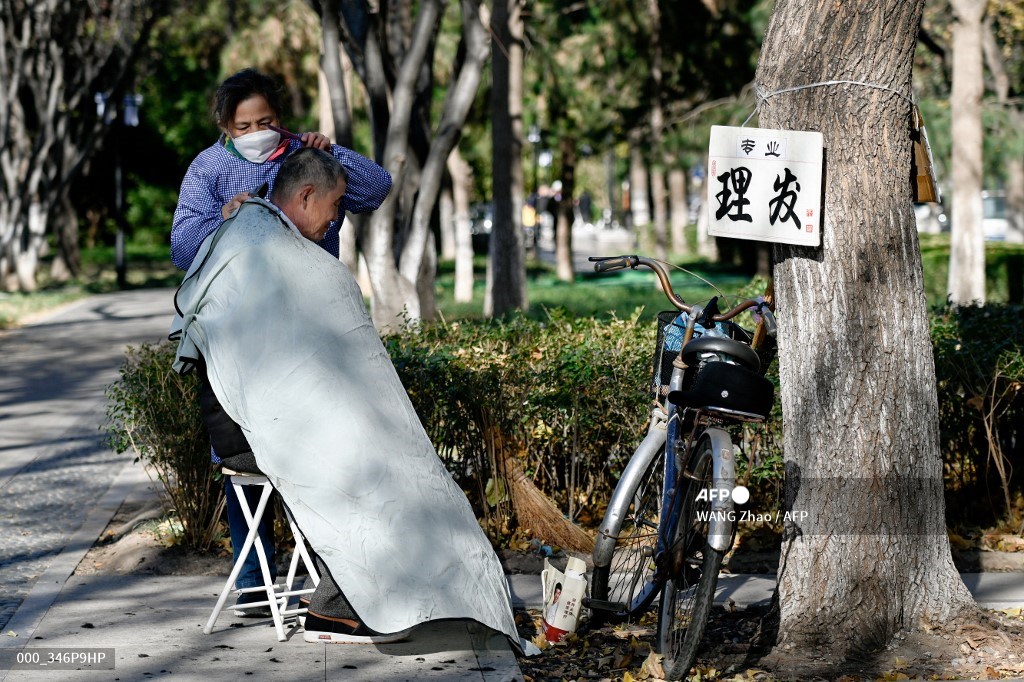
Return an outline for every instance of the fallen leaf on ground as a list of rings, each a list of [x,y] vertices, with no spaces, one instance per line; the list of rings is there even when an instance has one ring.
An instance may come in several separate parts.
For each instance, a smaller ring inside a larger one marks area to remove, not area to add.
[[[665,675],[662,661],[664,655],[653,652],[651,652],[641,666],[641,670],[645,672],[652,677],[658,679],[664,679]]]

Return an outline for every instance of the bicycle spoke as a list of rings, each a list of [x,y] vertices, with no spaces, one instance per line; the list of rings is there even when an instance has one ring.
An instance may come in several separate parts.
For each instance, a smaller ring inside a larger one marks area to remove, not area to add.
[[[698,446],[694,459],[694,483],[689,486],[681,508],[672,546],[672,555],[683,552],[682,560],[677,562],[675,571],[669,577],[664,588],[659,616],[659,643],[667,678],[680,679],[686,675],[693,663],[710,611],[723,555],[707,545],[708,524],[701,513],[710,509],[709,503],[697,499],[697,491],[713,486],[712,459],[710,446],[705,442]]]
[[[630,505],[623,515],[610,565],[595,578],[595,598],[607,601],[625,604],[627,612],[632,615],[641,613],[647,609],[657,592],[654,582],[656,571],[654,560],[657,545],[661,514],[662,485],[664,462],[663,448],[653,459],[648,469],[638,482],[636,490],[630,497]]]

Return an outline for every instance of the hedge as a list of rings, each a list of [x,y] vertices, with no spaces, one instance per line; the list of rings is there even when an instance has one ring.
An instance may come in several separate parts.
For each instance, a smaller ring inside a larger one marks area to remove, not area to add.
[[[505,321],[429,323],[384,338],[385,345],[426,429],[449,470],[466,493],[493,540],[500,545],[515,540],[520,521],[514,515],[500,464],[508,456],[571,520],[585,527],[596,527],[620,473],[645,432],[652,403],[648,390],[656,332],[653,322],[639,322],[640,310],[628,317],[600,320],[553,312],[542,322],[517,316]],[[1020,306],[989,305],[983,308],[946,308],[933,312],[931,332],[935,351],[942,445],[950,507],[972,522],[986,524],[1018,514],[1021,506],[1021,446],[1024,424],[1024,312]],[[109,429],[118,450],[134,447],[142,459],[157,466],[169,489],[185,525],[209,529],[214,506],[204,501],[193,509],[185,499],[206,494],[204,476],[210,476],[208,449],[194,409],[194,385],[170,373],[171,343],[130,349],[121,380],[110,388]],[[768,423],[739,430],[741,481],[756,489],[759,500],[778,499],[782,468],[781,415],[777,404]],[[769,371],[768,377],[778,384],[776,362]]]

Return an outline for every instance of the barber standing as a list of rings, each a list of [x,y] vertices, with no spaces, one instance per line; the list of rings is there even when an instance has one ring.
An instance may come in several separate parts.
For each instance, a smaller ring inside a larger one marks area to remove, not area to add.
[[[293,151],[305,147],[314,147],[331,153],[345,169],[347,185],[337,216],[317,243],[334,257],[339,257],[339,231],[345,212],[362,213],[376,210],[389,194],[392,184],[391,176],[379,165],[349,149],[331,143],[325,135],[313,132],[291,133],[281,128],[282,90],[270,76],[250,68],[239,72],[226,79],[217,89],[213,105],[214,118],[221,134],[216,142],[198,155],[190,165],[182,183],[171,233],[171,254],[173,263],[184,271],[189,268],[203,240],[242,204],[264,186],[271,193],[280,165]],[[248,531],[232,486],[226,486],[226,503],[231,540],[235,553],[243,544]],[[254,548],[249,554],[236,582],[238,588],[262,586],[263,580]],[[265,514],[260,529],[260,536],[267,554],[273,580],[275,570],[272,514]],[[256,592],[241,595],[238,604],[263,600]],[[267,608],[236,613],[258,617],[270,616]],[[213,463],[220,463],[216,453],[212,453]],[[254,496],[249,506],[257,504]]]

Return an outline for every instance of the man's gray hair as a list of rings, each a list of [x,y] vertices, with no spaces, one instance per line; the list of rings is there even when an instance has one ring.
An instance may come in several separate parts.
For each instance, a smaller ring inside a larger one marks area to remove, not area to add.
[[[275,179],[273,193],[278,200],[287,201],[293,194],[304,186],[311,185],[319,192],[330,192],[336,187],[340,178],[347,182],[347,173],[339,161],[331,153],[315,148],[301,148],[290,154],[282,164]]]

